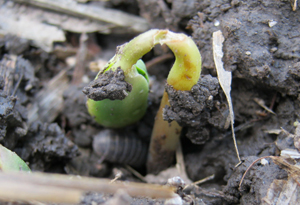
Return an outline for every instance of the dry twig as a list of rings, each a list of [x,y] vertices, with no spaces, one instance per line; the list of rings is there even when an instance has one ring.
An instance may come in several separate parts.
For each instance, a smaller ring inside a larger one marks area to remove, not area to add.
[[[161,198],[170,198],[174,196],[174,189],[170,187],[150,184],[146,184],[130,182],[118,182],[110,183],[110,180],[93,178],[56,174],[34,173],[26,173],[22,172],[14,173],[4,173],[0,172],[0,199],[9,200],[16,200],[29,201],[33,200],[37,201],[55,203],[79,203],[82,193],[89,191],[112,194],[121,189],[125,189],[130,196],[140,197]]]
[[[76,1],[70,0],[66,0],[62,1],[58,0],[14,0],[14,1],[28,4],[42,8],[47,9],[54,11],[81,17],[84,17],[99,21],[110,23],[112,28],[118,26],[131,29],[136,32],[143,32],[149,29],[149,26],[146,20],[140,17],[135,16],[125,13],[121,11],[107,8],[98,7],[82,4],[77,3]]]

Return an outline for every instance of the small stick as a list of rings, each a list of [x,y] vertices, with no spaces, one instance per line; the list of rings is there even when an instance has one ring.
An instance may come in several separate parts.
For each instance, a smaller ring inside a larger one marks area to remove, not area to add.
[[[276,92],[273,97],[269,108],[270,109],[272,110],[274,107],[276,100],[277,96],[277,92]]]
[[[268,112],[272,114],[276,115],[276,113],[265,105],[264,101],[260,99],[256,98],[254,98],[254,101],[260,106]]]
[[[147,62],[146,65],[147,69],[149,70],[149,69],[157,64],[161,63],[165,61],[174,57],[173,54],[169,53],[162,55],[155,58]]]
[[[126,30],[137,32],[143,32],[149,29],[149,25],[146,19],[139,17],[134,15],[128,14],[119,10],[101,7],[97,7],[92,5],[86,5],[80,4],[75,1],[46,0],[13,0],[19,3],[24,3],[49,10],[71,15],[73,16],[87,18],[102,22],[105,22],[111,24],[111,29],[117,26],[126,28]]]
[[[73,73],[72,80],[72,84],[77,85],[81,83],[82,81],[82,76],[84,75],[85,71],[86,60],[88,51],[87,45],[88,43],[88,36],[86,33],[82,33],[80,37],[80,43],[79,48],[76,55],[76,64]]]
[[[194,186],[198,186],[198,185],[206,182],[210,180],[214,179],[215,175],[213,175],[215,174],[211,175],[202,179],[187,185],[182,189],[184,190],[188,187],[193,185]]]
[[[292,11],[296,11],[297,5],[297,0],[290,0],[291,5],[292,9]]]
[[[130,166],[128,165],[125,166],[127,170],[128,170],[135,176],[143,182],[147,182],[148,181],[144,178],[146,177],[144,177],[137,171]]]
[[[213,175],[215,174],[211,175],[202,179],[197,181],[191,184],[195,185],[198,185],[206,182],[210,180],[214,179],[215,175]]]
[[[239,184],[239,191],[241,188],[241,186],[244,179],[246,175],[253,165],[257,162],[262,159],[269,158],[273,158],[270,156],[264,156],[266,157],[261,157],[256,160],[253,162],[251,164],[247,169],[243,175]]]
[[[16,96],[15,95],[20,84],[24,76],[24,69],[21,69],[21,73],[17,82],[12,93],[12,96]]]
[[[0,190],[0,199],[7,201],[39,201],[51,203],[65,203],[72,204],[79,203],[82,193],[80,190],[72,189],[67,189],[59,187],[26,183],[3,179],[1,179]]]
[[[120,189],[126,189],[126,191],[129,195],[137,197],[145,197],[166,199],[174,196],[174,189],[170,187],[166,186],[129,182],[126,183],[117,181],[109,184],[110,180],[101,179],[89,177],[82,177],[58,174],[32,173],[19,172],[15,173],[12,172],[8,173],[0,172],[0,199],[11,200],[19,200],[28,201],[35,200],[43,202],[66,203],[78,203],[82,194],[87,191],[91,191],[111,194],[115,193]]]
[[[116,177],[109,182],[110,184],[113,183],[122,177],[122,173],[120,172],[119,172],[114,176]]]

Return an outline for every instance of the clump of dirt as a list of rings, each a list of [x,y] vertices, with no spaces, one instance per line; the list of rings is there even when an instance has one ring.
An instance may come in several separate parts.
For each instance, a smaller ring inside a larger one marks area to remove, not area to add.
[[[12,96],[7,96],[5,93],[1,92],[0,95],[0,100],[1,104],[0,113],[1,119],[0,123],[1,123],[0,137],[0,141],[3,142],[4,138],[6,137],[7,129],[10,126],[9,121],[14,119],[14,120],[18,119],[15,113],[15,115],[14,116],[13,110],[16,100],[16,98]],[[4,81],[2,77],[0,80]]]
[[[79,154],[77,146],[65,136],[60,127],[55,123],[50,124],[38,122],[34,122],[30,127],[27,135],[23,139],[18,141],[21,147],[16,146],[14,150],[23,159],[30,163],[31,170],[42,171],[61,168],[63,170],[65,164],[69,160],[75,157]]]
[[[83,89],[83,93],[88,96],[87,97],[96,101],[105,100],[103,99],[118,100],[123,100],[128,94],[126,93],[132,91],[132,86],[123,79],[125,79],[124,72],[121,68],[117,68],[116,71],[114,71],[110,70],[102,74],[98,75],[98,77],[87,86]]]
[[[32,69],[33,69],[29,62],[20,57],[12,59],[8,56],[5,56],[0,63],[0,76],[1,86],[0,91],[1,107],[0,109],[1,113],[0,138],[0,142],[5,146],[10,149],[14,147],[18,139],[25,136],[27,133],[28,126],[26,123],[27,117],[27,113],[26,106],[29,100],[29,95],[34,92],[37,86],[37,80]]]
[[[216,104],[220,104],[220,102],[214,98],[219,92],[219,84],[217,78],[207,75],[201,77],[197,84],[192,87],[191,91],[178,91],[167,85],[166,87],[166,91],[169,97],[170,105],[165,107],[163,115],[164,119],[170,122],[174,120],[178,122],[183,127],[187,128],[187,132],[186,136],[195,144],[202,144],[206,142],[209,138],[210,134],[210,126],[215,125],[221,128],[225,124],[226,118],[220,111],[217,116],[217,109],[215,106]],[[212,119],[212,115],[216,119],[218,119],[218,121]]]
[[[239,191],[239,187],[240,181],[242,176],[245,172],[247,168],[251,165],[251,163],[258,158],[254,156],[250,156],[246,158],[241,166],[237,167],[233,174],[228,181],[226,186],[223,189],[224,193],[240,198],[240,204],[261,204],[261,200],[266,194],[271,183],[276,179],[287,179],[287,172],[272,162],[272,160],[268,160],[267,164],[258,163],[253,166],[247,174],[244,180]]]
[[[92,142],[93,135],[95,135],[99,130],[93,126],[94,122],[92,117],[88,114],[86,104],[87,98],[82,92],[83,87],[87,84],[82,84],[80,85],[72,85],[65,91],[63,95],[64,101],[64,105],[63,114],[66,119],[65,126],[68,126],[74,142],[81,147],[90,147]]]
[[[30,40],[22,38],[13,35],[7,34],[9,35],[5,35],[4,38],[0,38],[0,47],[5,46],[6,49],[9,54],[20,55],[21,55],[29,49],[30,44]]]
[[[1,106],[1,142],[8,148],[16,152],[24,160],[28,162],[31,169],[41,171],[48,171],[52,169],[56,170],[58,167],[62,170],[68,160],[78,155],[77,146],[67,138],[59,126],[55,123],[51,123],[49,124],[37,121],[29,125],[26,107],[32,102],[32,94],[34,94],[38,86],[38,81],[35,76],[33,66],[26,60],[20,57],[13,59],[15,58],[4,57],[1,62],[0,84],[1,86],[0,92]]]
[[[202,2],[202,6],[207,8],[202,8],[202,17],[196,16],[190,21],[190,25],[193,30],[193,37],[199,46],[200,50],[203,55],[203,64],[204,68],[212,69],[214,66],[210,40],[213,32],[220,29],[225,37],[225,41],[223,46],[224,52],[223,61],[226,69],[233,71],[234,77],[250,80],[249,81],[254,84],[259,84],[264,87],[270,88],[278,91],[284,95],[298,96],[299,90],[298,82],[299,80],[299,62],[300,55],[299,50],[298,35],[299,31],[296,28],[298,24],[298,11],[292,13],[290,5],[286,2],[276,2],[268,0],[260,1],[231,1],[219,1],[214,1],[215,9],[212,9],[213,4],[209,4],[206,0]],[[226,4],[228,9],[221,9],[225,7]],[[211,12],[211,9],[218,12]]]
[[[64,107],[63,112],[68,121],[68,125],[69,124],[71,128],[80,126],[81,125],[91,121],[92,117],[87,113],[87,109],[86,105],[87,97],[82,94],[82,90],[83,88],[86,84],[81,84],[83,85],[73,85],[69,86],[67,90],[63,93],[64,101]]]

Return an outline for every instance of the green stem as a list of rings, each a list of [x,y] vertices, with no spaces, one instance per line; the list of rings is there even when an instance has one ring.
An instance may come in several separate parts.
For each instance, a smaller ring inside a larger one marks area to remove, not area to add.
[[[160,30],[154,29],[140,35],[133,39],[129,42],[118,47],[115,55],[108,63],[109,67],[109,69],[107,65],[104,69],[108,70],[110,69],[114,70],[118,68],[119,66],[124,72],[126,77],[127,76],[131,76],[136,72],[132,68],[133,65],[154,47],[153,36]]]
[[[155,45],[160,44],[162,45],[165,44],[171,49],[174,54],[176,58],[175,62],[169,73],[167,80],[168,84],[172,85],[176,90],[190,90],[192,86],[196,84],[200,76],[201,70],[201,56],[197,47],[192,39],[184,34],[180,34],[174,33],[168,30],[163,30],[153,29],[138,36],[129,42],[119,47],[116,54],[108,64],[110,65],[107,70],[112,69],[114,70],[119,67],[125,72],[125,75],[130,75],[133,71],[132,66],[141,58],[152,49]]]

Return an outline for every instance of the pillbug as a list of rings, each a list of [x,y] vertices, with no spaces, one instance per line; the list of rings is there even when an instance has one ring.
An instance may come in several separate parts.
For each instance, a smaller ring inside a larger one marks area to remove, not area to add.
[[[115,163],[126,164],[135,167],[139,167],[145,164],[147,156],[148,148],[147,144],[140,139],[135,136],[129,136],[129,135],[112,130],[106,129],[99,132],[94,138],[93,142],[93,146],[94,152],[104,160]]]

